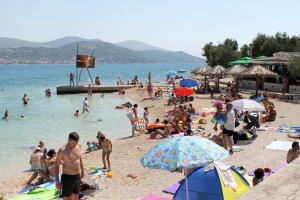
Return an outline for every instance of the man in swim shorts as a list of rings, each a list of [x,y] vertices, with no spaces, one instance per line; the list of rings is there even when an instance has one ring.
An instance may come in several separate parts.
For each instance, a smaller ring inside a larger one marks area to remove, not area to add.
[[[80,186],[81,180],[84,176],[83,164],[82,160],[81,145],[77,143],[79,142],[79,136],[75,131],[69,134],[68,142],[59,149],[56,160],[55,169],[55,176],[56,186],[58,190],[62,190],[61,193],[64,200],[78,200],[80,190]],[[61,181],[59,180],[60,166],[62,163],[62,169],[63,173],[61,177]]]

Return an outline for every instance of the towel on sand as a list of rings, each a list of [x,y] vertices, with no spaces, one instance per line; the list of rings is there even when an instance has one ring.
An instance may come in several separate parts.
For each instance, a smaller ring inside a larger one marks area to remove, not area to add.
[[[219,175],[222,179],[224,183],[225,187],[227,187],[233,189],[235,192],[237,189],[237,185],[231,172],[231,166],[220,162],[215,162],[215,166],[217,170]]]
[[[157,195],[150,194],[146,196],[142,199],[145,200],[173,200],[171,198],[161,197],[155,196]]]
[[[227,187],[233,189],[235,192],[237,189],[237,185],[231,172],[231,167],[230,165],[226,165],[220,162],[216,162],[215,165],[216,168],[220,177],[221,177],[224,183],[225,187]]]
[[[268,149],[278,150],[287,151],[290,149],[291,149],[292,145],[292,142],[288,141],[274,141],[272,142],[268,145],[265,147]]]

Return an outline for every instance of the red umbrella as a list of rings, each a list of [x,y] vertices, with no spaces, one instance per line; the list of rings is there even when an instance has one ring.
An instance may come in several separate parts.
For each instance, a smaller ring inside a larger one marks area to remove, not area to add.
[[[175,89],[174,93],[178,96],[190,96],[194,94],[194,91],[192,89],[184,87],[180,87],[176,89]]]

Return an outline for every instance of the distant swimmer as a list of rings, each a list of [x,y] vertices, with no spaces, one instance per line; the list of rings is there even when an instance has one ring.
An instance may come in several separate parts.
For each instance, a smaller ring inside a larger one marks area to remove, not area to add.
[[[102,93],[100,97],[104,98],[102,97],[104,97],[104,93]]]
[[[23,99],[22,97],[23,103],[24,105],[28,104],[29,98],[26,93],[25,95],[24,93]]]
[[[79,110],[76,110],[74,114],[75,117],[79,117],[80,115],[80,114]]]
[[[45,90],[45,94],[47,97],[51,97],[51,90],[49,88]]]
[[[83,103],[83,109],[82,113],[88,112],[89,114],[89,106],[88,99],[86,96],[85,99]]]
[[[2,119],[4,120],[8,119],[8,110],[6,110]]]
[[[101,119],[97,119],[97,122],[102,122],[104,120]]]

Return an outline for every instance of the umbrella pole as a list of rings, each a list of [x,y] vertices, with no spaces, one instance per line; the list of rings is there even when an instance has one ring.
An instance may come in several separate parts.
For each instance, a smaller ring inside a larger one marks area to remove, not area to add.
[[[186,190],[186,200],[189,200],[188,187],[188,181],[186,173],[187,173],[185,168],[184,171],[185,176]]]
[[[256,75],[256,97],[258,97],[258,77]]]
[[[204,85],[204,93],[208,92],[207,91],[207,78],[205,74]]]

